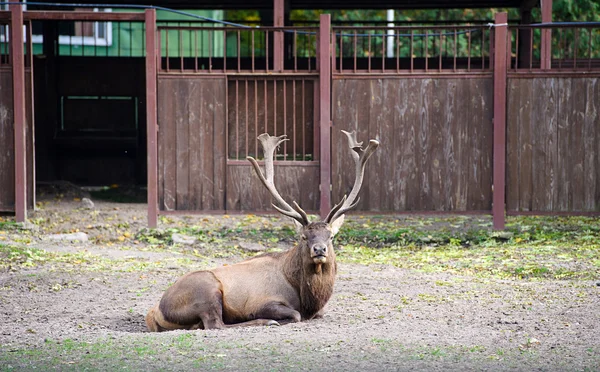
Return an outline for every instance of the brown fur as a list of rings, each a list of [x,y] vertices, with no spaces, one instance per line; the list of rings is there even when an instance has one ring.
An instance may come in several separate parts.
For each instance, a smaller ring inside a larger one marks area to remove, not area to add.
[[[220,267],[207,271],[198,271],[186,274],[165,292],[160,302],[149,311],[146,317],[146,323],[149,330],[154,332],[177,329],[205,329],[243,326],[266,325],[301,321],[322,315],[322,310],[333,293],[336,271],[335,255],[332,243],[334,232],[329,224],[322,222],[315,222],[301,228],[302,239],[296,246],[285,252],[264,254],[233,265]],[[326,246],[325,262],[316,262],[312,254],[314,245]]]

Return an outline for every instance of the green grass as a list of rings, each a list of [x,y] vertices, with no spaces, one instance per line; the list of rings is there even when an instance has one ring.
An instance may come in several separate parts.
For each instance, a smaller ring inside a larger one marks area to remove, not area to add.
[[[400,219],[379,216],[365,217],[354,216],[349,219],[336,238],[337,255],[341,263],[385,264],[428,272],[443,271],[466,275],[489,277],[529,279],[597,279],[600,275],[600,219],[587,217],[508,217],[506,231],[498,232],[491,229],[489,218],[463,217],[407,217]],[[247,215],[231,227],[204,228],[200,226],[182,224],[164,229],[141,229],[134,238],[143,243],[142,248],[172,254],[172,258],[161,262],[149,262],[138,259],[111,260],[85,253],[58,254],[29,248],[30,238],[26,230],[12,240],[18,243],[0,245],[0,268],[15,268],[57,263],[63,263],[70,267],[86,266],[86,270],[110,270],[135,271],[150,270],[176,263],[185,266],[213,258],[224,258],[236,261],[258,253],[245,251],[239,247],[240,241],[260,243],[268,250],[277,250],[282,242],[290,244],[296,240],[296,231],[290,227],[273,226],[267,219]],[[197,238],[197,244],[191,247],[174,245],[172,237],[175,232]],[[14,223],[4,221],[0,226],[6,234],[14,234]]]

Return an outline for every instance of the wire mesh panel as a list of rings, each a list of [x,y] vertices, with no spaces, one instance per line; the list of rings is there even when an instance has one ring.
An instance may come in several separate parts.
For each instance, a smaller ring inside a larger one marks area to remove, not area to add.
[[[475,71],[490,71],[491,43],[492,32],[488,27],[480,26],[427,26],[405,27],[334,27],[335,57],[334,73],[355,73],[359,72],[374,73],[418,73],[422,72]]]
[[[315,159],[314,148],[314,90],[316,82],[314,78],[297,77],[293,78],[288,77],[284,79],[247,77],[230,78],[228,85],[228,160],[245,160],[247,156],[263,158],[262,149],[257,139],[258,135],[266,132],[275,136],[286,135],[289,140],[283,143],[277,153],[277,160],[298,161],[310,161]]]

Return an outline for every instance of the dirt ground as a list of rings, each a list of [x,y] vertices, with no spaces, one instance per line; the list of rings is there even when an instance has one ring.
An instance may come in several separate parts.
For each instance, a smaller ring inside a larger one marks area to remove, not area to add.
[[[180,251],[151,249],[131,235],[145,226],[145,204],[120,204],[97,201],[93,210],[79,208],[79,200],[70,196],[42,200],[41,208],[31,214],[30,219],[51,221],[44,230],[33,230],[28,246],[55,252],[96,255],[114,263],[114,268],[92,269],[54,260],[46,265],[0,272],[0,370],[174,370],[299,371],[472,370],[514,371],[600,371],[600,287],[594,281],[528,281],[492,279],[399,269],[391,265],[369,266],[341,263],[334,293],[323,319],[275,327],[244,328],[213,331],[179,331],[156,334],[146,332],[144,317],[149,308],[156,303],[166,288],[185,272],[235,262],[236,258],[206,258],[196,253],[204,248],[200,242]],[[238,223],[243,216],[198,216],[183,218],[186,222],[209,228]],[[91,239],[87,242],[58,242],[47,239],[51,233],[85,231]],[[23,237],[13,231],[1,243],[22,241]],[[283,217],[264,218],[264,223],[283,224]]]

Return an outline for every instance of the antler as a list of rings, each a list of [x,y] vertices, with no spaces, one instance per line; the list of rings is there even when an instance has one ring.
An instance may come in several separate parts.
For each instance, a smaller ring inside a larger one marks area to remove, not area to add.
[[[304,226],[308,225],[309,223],[308,217],[305,211],[301,209],[299,205],[294,201],[292,207],[281,197],[276,189],[274,182],[274,168],[273,161],[275,150],[281,143],[287,140],[286,135],[278,136],[280,137],[271,136],[267,133],[263,133],[257,137],[262,145],[264,152],[265,169],[266,177],[262,172],[256,160],[252,157],[248,156],[247,158],[252,164],[258,176],[264,185],[268,190],[276,201],[278,205],[272,204],[275,209],[281,213],[289,217],[294,219]]]
[[[379,145],[379,141],[371,139],[366,149],[362,150],[362,142],[357,141],[355,131],[349,132],[342,130],[342,131],[348,138],[351,154],[355,162],[356,168],[356,173],[354,185],[348,197],[344,196],[340,202],[334,206],[326,218],[324,222],[331,223],[357,205],[360,199],[357,196],[360,190],[363,180],[365,167],[366,163]]]

